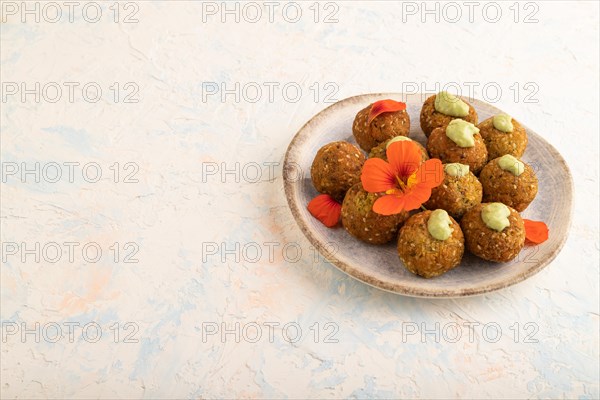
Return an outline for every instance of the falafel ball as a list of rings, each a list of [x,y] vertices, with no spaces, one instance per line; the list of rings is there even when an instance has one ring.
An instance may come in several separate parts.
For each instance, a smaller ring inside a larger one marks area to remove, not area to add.
[[[511,207],[507,207],[510,213],[507,217],[509,225],[500,231],[488,227],[482,218],[482,210],[487,206],[495,203],[483,203],[474,207],[465,214],[461,222],[461,226],[464,234],[466,247],[471,253],[485,260],[497,262],[507,262],[515,258],[519,253],[523,247],[525,242],[525,230],[523,220],[517,211]]]
[[[405,211],[398,214],[386,216],[377,213],[372,210],[373,205],[377,199],[385,194],[370,193],[364,190],[361,183],[358,183],[349,189],[343,201],[341,213],[343,226],[350,234],[358,239],[371,244],[383,244],[388,242],[395,238],[401,225],[408,217],[409,213]]]
[[[353,134],[360,147],[367,152],[370,152],[372,148],[383,142],[396,136],[408,136],[410,128],[410,117],[406,110],[391,112],[384,112],[373,119],[369,125],[368,121],[369,115],[372,104],[358,112],[354,120],[352,128]]]
[[[483,193],[481,184],[475,175],[470,171],[468,165],[456,164],[444,164],[444,180],[442,184],[432,189],[431,195],[429,199],[424,205],[426,209],[441,209],[445,210],[455,219],[460,219],[471,208],[481,203]]]
[[[488,158],[493,159],[508,154],[518,158],[522,156],[528,144],[528,140],[526,132],[522,125],[516,120],[511,118],[512,126],[512,131],[505,132],[496,128],[493,121],[494,117],[490,117],[479,124],[480,133],[488,150]]]
[[[440,240],[433,237],[428,228],[428,223],[433,211],[424,211],[410,217],[400,230],[397,247],[399,256],[407,269],[412,272],[426,278],[438,276],[454,268],[461,262],[464,251],[464,236],[458,223],[446,214],[450,223],[451,235],[444,240]]]
[[[517,159],[512,158],[509,154],[492,160],[483,168],[479,177],[483,190],[483,202],[501,202],[515,209],[520,212],[526,209],[536,196],[538,189],[538,181],[534,171],[530,166]],[[501,167],[503,161],[508,162],[508,170]],[[509,169],[512,169],[519,174],[518,176]]]
[[[383,161],[388,161],[386,151],[390,144],[396,141],[402,141],[400,140],[410,141],[414,142],[419,148],[421,152],[421,156],[422,162],[426,162],[429,158],[428,154],[424,146],[410,138],[403,136],[397,136],[382,143],[378,145],[371,150],[369,154],[369,158],[379,158],[385,160]]]
[[[440,127],[433,130],[427,142],[427,147],[430,157],[434,158],[438,158],[444,163],[459,163],[469,165],[470,169],[473,174],[477,175],[486,164],[488,157],[487,150],[481,136],[477,133],[473,135],[474,143],[473,147],[461,147],[458,145],[446,135],[446,127]]]
[[[338,141],[327,144],[319,149],[313,161],[311,168],[311,177],[314,187],[321,193],[328,194],[340,202],[349,188],[360,181],[360,176],[362,167],[365,161],[365,156],[359,148],[352,144],[342,141]]]
[[[449,124],[453,119],[460,118],[472,123],[476,125],[478,122],[478,117],[476,112],[472,105],[471,105],[462,98],[460,99],[467,104],[469,108],[467,116],[462,117],[458,117],[444,114],[436,110],[435,103],[436,98],[439,94],[433,95],[426,99],[422,107],[420,115],[420,125],[422,130],[428,138],[433,131],[433,130],[440,127],[443,128]]]

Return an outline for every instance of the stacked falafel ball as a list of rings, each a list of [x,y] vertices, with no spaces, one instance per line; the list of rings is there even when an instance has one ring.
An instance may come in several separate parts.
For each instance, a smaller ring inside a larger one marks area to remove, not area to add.
[[[496,115],[478,124],[478,117],[475,109],[465,100],[442,91],[428,98],[421,107],[420,126],[428,140],[426,148],[416,142],[424,161],[430,157],[442,160],[444,177],[442,184],[432,189],[431,196],[423,205],[427,210],[412,213],[405,211],[392,215],[382,215],[373,211],[373,204],[383,193],[368,193],[361,184],[361,170],[366,160],[363,150],[371,158],[386,159],[386,150],[393,141],[409,140],[410,118],[405,109],[381,113],[373,118],[369,117],[373,104],[359,111],[352,126],[353,135],[360,148],[348,142],[340,141],[327,144],[317,152],[311,168],[312,183],[320,193],[329,195],[341,204],[341,221],[346,231],[359,240],[372,244],[384,244],[396,239],[398,254],[404,265],[411,272],[426,278],[438,276],[460,265],[465,249],[483,259],[496,262],[506,262],[516,258],[525,243],[525,228],[520,213],[536,198],[538,182],[533,168],[520,160],[527,146],[526,130],[516,120],[505,114]]]

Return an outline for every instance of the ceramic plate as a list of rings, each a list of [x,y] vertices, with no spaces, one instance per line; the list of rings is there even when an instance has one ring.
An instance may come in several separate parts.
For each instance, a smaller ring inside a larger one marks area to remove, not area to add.
[[[522,159],[533,167],[539,180],[539,189],[537,197],[521,215],[525,218],[544,221],[550,229],[550,238],[539,246],[526,246],[515,260],[507,263],[491,263],[478,258],[465,251],[465,256],[458,267],[438,277],[431,279],[422,278],[411,273],[403,266],[397,254],[395,241],[385,245],[369,245],[350,236],[341,226],[334,229],[326,228],[307,211],[307,203],[318,194],[311,183],[310,169],[313,159],[319,148],[329,142],[343,140],[356,144],[351,129],[354,118],[359,110],[378,100],[389,98],[407,103],[407,108],[411,121],[410,137],[425,145],[426,139],[419,126],[419,116],[421,107],[428,94],[414,94],[382,93],[361,95],[342,100],[323,110],[304,125],[295,136],[287,149],[283,173],[286,197],[290,208],[301,230],[313,245],[335,266],[351,276],[370,285],[399,294],[421,297],[455,297],[475,295],[493,291],[509,286],[529,278],[551,262],[559,252],[565,242],[570,224],[572,201],[572,179],[567,165],[557,150],[540,136],[524,125],[526,119],[517,117],[528,132],[528,146]],[[502,111],[482,101],[469,101],[475,108],[481,121]]]

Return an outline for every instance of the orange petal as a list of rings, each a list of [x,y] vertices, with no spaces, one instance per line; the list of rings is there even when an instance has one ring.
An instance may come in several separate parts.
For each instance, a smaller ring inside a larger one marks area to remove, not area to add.
[[[431,189],[427,185],[421,184],[416,184],[416,185],[407,190],[403,196],[404,198],[404,210],[409,211],[414,210],[420,208],[422,204],[426,202],[430,198],[431,194]]]
[[[395,177],[390,165],[382,159],[376,158],[371,158],[366,161],[361,172],[361,181],[364,189],[368,192],[374,193],[383,192],[395,188]]]
[[[406,109],[406,103],[396,101],[389,99],[386,100],[381,100],[376,102],[372,104],[369,114],[368,119],[368,124],[370,124],[373,120],[375,118],[379,115],[386,112],[392,112],[401,111]]]
[[[393,172],[399,176],[405,178],[409,176],[417,170],[422,161],[421,152],[417,144],[412,141],[398,141],[392,143],[387,149],[386,153],[388,160]]]
[[[525,235],[527,240],[533,243],[538,244],[542,243],[548,239],[549,235],[549,230],[547,226],[544,222],[525,219],[523,219],[525,230]]]
[[[334,227],[339,222],[341,214],[341,205],[329,195],[325,194],[321,194],[310,201],[307,207],[310,213],[327,227]]]
[[[386,195],[377,199],[373,205],[373,211],[379,214],[384,215],[392,215],[400,213],[404,210],[404,197],[396,195]]]
[[[429,159],[420,166],[416,173],[416,179],[419,185],[423,185],[431,189],[437,187],[443,182],[444,178],[443,163],[438,159]]]

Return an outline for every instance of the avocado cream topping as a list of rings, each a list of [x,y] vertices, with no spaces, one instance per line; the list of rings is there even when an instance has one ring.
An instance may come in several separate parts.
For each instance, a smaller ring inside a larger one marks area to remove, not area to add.
[[[500,113],[502,114],[495,115],[492,120],[494,128],[500,131],[507,133],[509,133],[513,131],[513,127],[512,120],[511,116],[508,115],[504,113]]]
[[[452,223],[448,214],[445,210],[440,209],[436,209],[431,213],[427,223],[427,227],[430,234],[435,239],[444,241],[450,237],[454,229],[451,227]]]
[[[468,175],[469,171],[469,166],[464,164],[458,163],[449,163],[444,165],[444,169],[445,173],[453,177],[462,177]]]
[[[469,112],[469,108],[468,104],[463,101],[459,98],[447,92],[443,91],[436,95],[434,103],[434,107],[436,111],[450,116],[457,117],[463,117],[467,116]]]
[[[524,163],[519,160],[510,154],[506,154],[498,159],[497,163],[500,168],[511,173],[516,176],[520,176],[524,171],[525,167]]]
[[[411,141],[413,140],[405,136],[396,136],[389,140],[387,144],[386,145],[386,151],[392,143],[400,141]]]
[[[505,205],[501,203],[491,203],[485,206],[484,206],[481,212],[481,217],[486,226],[491,229],[501,232],[505,228],[509,226],[510,224],[508,217],[510,216],[510,212],[509,208]]]
[[[453,119],[449,124],[446,129],[446,136],[451,139],[454,143],[460,147],[466,148],[467,147],[472,147],[475,145],[475,141],[473,135],[479,133],[479,129],[473,124],[461,119]]]

